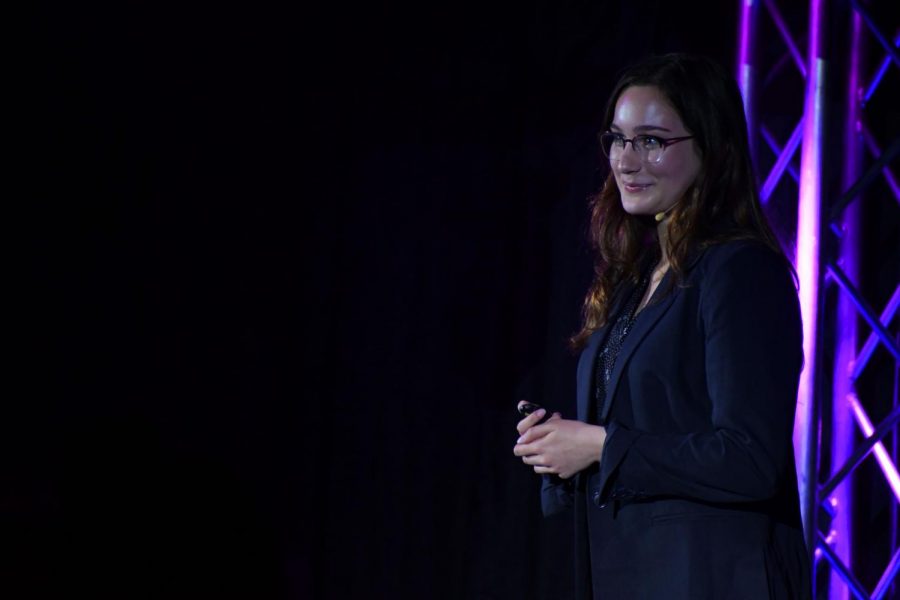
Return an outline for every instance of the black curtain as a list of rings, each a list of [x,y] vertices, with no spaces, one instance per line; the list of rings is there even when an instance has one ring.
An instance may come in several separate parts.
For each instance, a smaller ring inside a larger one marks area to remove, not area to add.
[[[595,137],[606,97],[620,67],[651,52],[686,50],[708,53],[734,65],[738,3],[596,2],[440,3],[264,6],[257,3],[65,3],[40,5],[26,23],[23,156],[25,239],[17,248],[29,266],[15,367],[24,383],[8,406],[3,439],[11,460],[2,512],[10,546],[2,577],[23,597],[166,598],[566,598],[572,591],[570,518],[541,519],[537,478],[512,455],[516,401],[523,396],[572,415],[575,360],[564,343],[578,325],[580,302],[592,272],[586,237],[586,198],[601,182]]]

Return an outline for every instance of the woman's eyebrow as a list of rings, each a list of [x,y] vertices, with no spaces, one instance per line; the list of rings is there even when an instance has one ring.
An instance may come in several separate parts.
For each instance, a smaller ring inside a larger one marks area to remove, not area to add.
[[[640,125],[635,127],[634,126],[634,131],[639,132],[656,131],[660,131],[664,132],[671,133],[671,130],[662,126],[654,125]],[[610,130],[620,132],[623,130],[619,126],[614,123],[610,125]]]

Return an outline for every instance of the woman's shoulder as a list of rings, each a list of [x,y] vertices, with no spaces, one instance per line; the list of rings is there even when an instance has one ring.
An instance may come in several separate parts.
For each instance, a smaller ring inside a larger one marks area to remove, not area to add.
[[[774,249],[762,241],[755,239],[738,239],[712,244],[701,251],[696,263],[700,270],[706,274],[724,269],[732,270],[739,267],[743,269],[751,267],[766,270],[771,269],[779,271],[790,272],[790,264],[784,254]]]
[[[693,278],[698,282],[706,294],[717,294],[717,290],[726,291],[731,294],[745,294],[753,296],[759,294],[796,295],[796,282],[792,266],[784,254],[761,241],[753,239],[741,239],[712,245],[707,248],[698,262]]]

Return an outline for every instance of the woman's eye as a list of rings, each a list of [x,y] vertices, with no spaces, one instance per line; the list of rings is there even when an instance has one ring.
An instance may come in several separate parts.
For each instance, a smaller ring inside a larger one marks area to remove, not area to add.
[[[639,136],[640,140],[639,144],[647,150],[654,150],[659,149],[662,145],[662,141],[660,138],[653,136]]]

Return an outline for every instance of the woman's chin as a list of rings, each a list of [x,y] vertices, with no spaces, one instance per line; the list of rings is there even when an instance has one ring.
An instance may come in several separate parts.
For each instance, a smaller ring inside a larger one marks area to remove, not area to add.
[[[661,211],[665,211],[670,209],[671,205],[667,207],[661,206],[659,202],[651,201],[645,198],[637,199],[630,199],[624,196],[622,199],[622,206],[624,211],[631,216],[641,217],[642,216],[653,217]]]
[[[623,202],[623,208],[626,213],[632,216],[650,216],[654,215],[657,211],[652,210],[647,207],[642,205]]]

